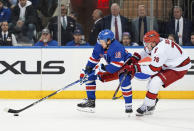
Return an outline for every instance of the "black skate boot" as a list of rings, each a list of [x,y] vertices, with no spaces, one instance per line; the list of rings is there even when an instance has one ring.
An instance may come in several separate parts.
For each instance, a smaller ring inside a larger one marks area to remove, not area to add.
[[[78,106],[77,110],[85,112],[94,113],[95,111],[95,100],[89,99],[84,99],[84,102],[77,104],[77,108]]]
[[[132,113],[133,112],[132,107],[132,105],[126,105],[125,108],[125,113]]]
[[[156,98],[155,105],[153,106],[148,106],[142,105],[141,107],[137,109],[137,113],[136,116],[150,115],[154,113],[153,112],[155,109],[156,105],[158,101],[158,98]]]

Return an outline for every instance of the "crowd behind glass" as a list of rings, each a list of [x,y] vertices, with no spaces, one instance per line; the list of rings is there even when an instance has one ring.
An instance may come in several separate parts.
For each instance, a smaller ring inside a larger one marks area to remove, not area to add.
[[[58,37],[58,16],[53,16],[54,13],[57,7],[57,0],[0,0],[0,24],[1,28],[0,39],[0,46],[19,46],[23,45],[46,46],[57,46],[59,45],[57,41]],[[92,14],[93,24],[90,30],[87,40],[85,39],[84,32],[82,25],[77,21],[77,14],[72,11],[69,14],[67,8],[63,3],[61,6],[61,17],[60,21],[61,25],[61,46],[91,46],[95,45],[97,41],[97,37],[100,31],[104,29],[109,29],[113,31],[116,40],[120,41],[124,46],[143,46],[143,37],[145,33],[153,29],[159,32],[159,26],[156,18],[152,18],[146,14],[147,10],[146,5],[138,5],[137,9],[138,13],[138,16],[130,22],[125,16],[120,15],[120,7],[117,3],[113,3],[110,8],[111,15],[104,16],[102,11],[99,9],[95,9]],[[192,21],[184,18],[182,8],[176,5],[173,9],[173,19],[169,20],[166,25],[164,34],[166,34],[166,38],[170,39],[182,46],[194,46],[194,31],[192,25]]]

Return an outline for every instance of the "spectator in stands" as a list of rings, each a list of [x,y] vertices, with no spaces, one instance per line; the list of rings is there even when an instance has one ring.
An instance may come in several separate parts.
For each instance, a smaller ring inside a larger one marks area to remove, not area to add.
[[[73,40],[73,36],[72,34],[74,31],[76,26],[75,24],[75,20],[68,16],[67,15],[67,8],[63,3],[61,6],[61,44],[62,46],[66,45],[66,43]],[[56,16],[52,18],[49,23],[49,26],[48,26],[50,30],[53,34],[53,39],[56,40],[58,39],[58,16]]]
[[[2,22],[5,21],[9,22],[10,21],[11,11],[9,8],[4,6],[3,0],[0,0],[0,26]]]
[[[49,29],[46,29],[46,28],[42,30],[42,34],[40,39],[41,40],[34,44],[36,45],[33,46],[58,46],[58,42],[52,39],[51,33],[50,33]]]
[[[9,22],[5,21],[3,22],[2,22],[1,26],[1,30],[2,30],[0,34],[0,46],[17,46],[17,41],[14,34],[8,31],[8,23]]]
[[[129,32],[129,22],[127,18],[123,16],[120,15],[120,8],[118,4],[117,3],[113,3],[111,6],[111,15],[109,15],[103,18],[104,25],[103,29],[109,29],[114,33],[115,37],[115,39],[121,42],[122,40],[122,33],[125,32]]]
[[[190,41],[190,37],[192,30],[192,25],[191,21],[184,18],[183,19],[182,12],[182,8],[178,6],[175,6],[173,10],[173,14],[174,18],[170,21],[169,21],[166,29],[167,34],[174,34],[175,36],[176,43],[178,43],[180,45],[186,46],[189,41]]]
[[[72,11],[69,15],[69,16],[75,20],[76,24],[75,30],[77,30],[77,29],[82,31],[83,33],[83,28],[81,24],[77,22],[77,17],[78,17],[76,13]]]
[[[138,46],[138,44],[133,42],[132,42],[131,38],[131,34],[128,32],[124,32],[122,35],[122,44],[125,46]]]
[[[168,40],[169,39],[173,41],[175,41],[175,37],[174,34],[169,34],[168,36]]]
[[[192,33],[191,34],[191,43],[193,47],[194,45],[194,32]]]
[[[30,1],[24,0],[19,0],[19,1],[18,5],[15,6],[12,11],[11,20],[10,26],[13,31],[15,32],[16,36],[16,38],[18,34],[18,39],[21,41],[25,40],[24,41],[29,43],[33,43],[33,39],[34,33],[36,27],[35,25],[37,22],[37,16],[36,11],[32,5]],[[23,36],[26,36],[24,39]],[[21,36],[23,37],[20,37]]]
[[[95,45],[97,41],[97,38],[99,33],[103,28],[103,22],[102,18],[103,16],[103,12],[99,9],[95,9],[93,12],[92,16],[94,21],[94,23],[91,30],[90,29],[89,37],[89,41],[90,45]]]
[[[189,46],[194,46],[194,32],[192,32],[190,38],[190,42],[186,45]]]
[[[74,40],[67,43],[66,46],[90,46],[88,42],[87,44],[82,38],[83,32],[81,30],[77,29],[78,30],[75,30],[73,34]]]
[[[137,43],[142,46],[143,44],[143,37],[145,33],[151,30],[151,19],[152,21],[151,17],[146,15],[146,9],[145,5],[138,5],[138,17],[132,20],[132,41],[136,42]],[[158,24],[156,19],[154,17],[153,22],[153,30],[159,31],[158,30]]]

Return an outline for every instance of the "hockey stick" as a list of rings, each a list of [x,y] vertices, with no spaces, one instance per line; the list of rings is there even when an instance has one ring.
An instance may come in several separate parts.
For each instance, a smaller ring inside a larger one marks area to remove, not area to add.
[[[121,98],[123,95],[122,95],[118,97],[116,97],[116,96],[120,88],[120,87],[125,79],[128,73],[128,72],[125,72],[123,79],[122,79],[117,88],[115,91],[115,92],[112,98],[114,100]],[[149,62],[151,61],[151,58],[149,57],[145,57],[145,58],[139,61],[138,63]],[[129,58],[128,60],[125,62],[128,62]],[[124,65],[125,65],[125,64],[124,63]],[[129,74],[130,74],[131,73],[129,73]]]
[[[65,89],[66,89],[80,82],[80,80],[78,80],[60,89],[45,97],[40,99],[29,105],[21,109],[17,110],[9,108],[7,109],[3,109],[7,112],[10,113],[14,113],[16,114],[13,114],[17,116],[18,114],[17,113],[19,113],[37,104],[42,101],[46,100],[46,99],[51,97],[52,96],[53,96],[58,93]]]
[[[112,100],[115,100],[120,98],[121,96],[122,98],[122,95],[118,97],[116,97],[117,94],[120,88],[128,73],[126,72],[125,71],[124,75],[123,79],[122,79],[114,93],[113,98],[112,96]],[[127,63],[128,63],[130,59],[129,57],[124,64],[125,66],[126,64]]]
[[[116,90],[112,98],[112,100],[115,100],[120,98],[121,96],[122,98],[122,95],[118,97],[116,97],[117,94],[122,84],[126,77],[128,73],[129,72],[125,72],[123,77]]]

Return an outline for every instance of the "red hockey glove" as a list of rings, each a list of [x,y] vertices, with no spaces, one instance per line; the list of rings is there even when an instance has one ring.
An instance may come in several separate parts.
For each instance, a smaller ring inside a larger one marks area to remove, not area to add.
[[[141,56],[136,52],[135,52],[132,57],[131,57],[127,63],[128,65],[133,64],[139,63],[138,62],[140,59],[141,61]]]
[[[120,74],[126,72],[127,72],[133,76],[136,74],[134,73],[141,72],[141,69],[139,64],[134,64],[132,65],[126,65],[120,70]]]

